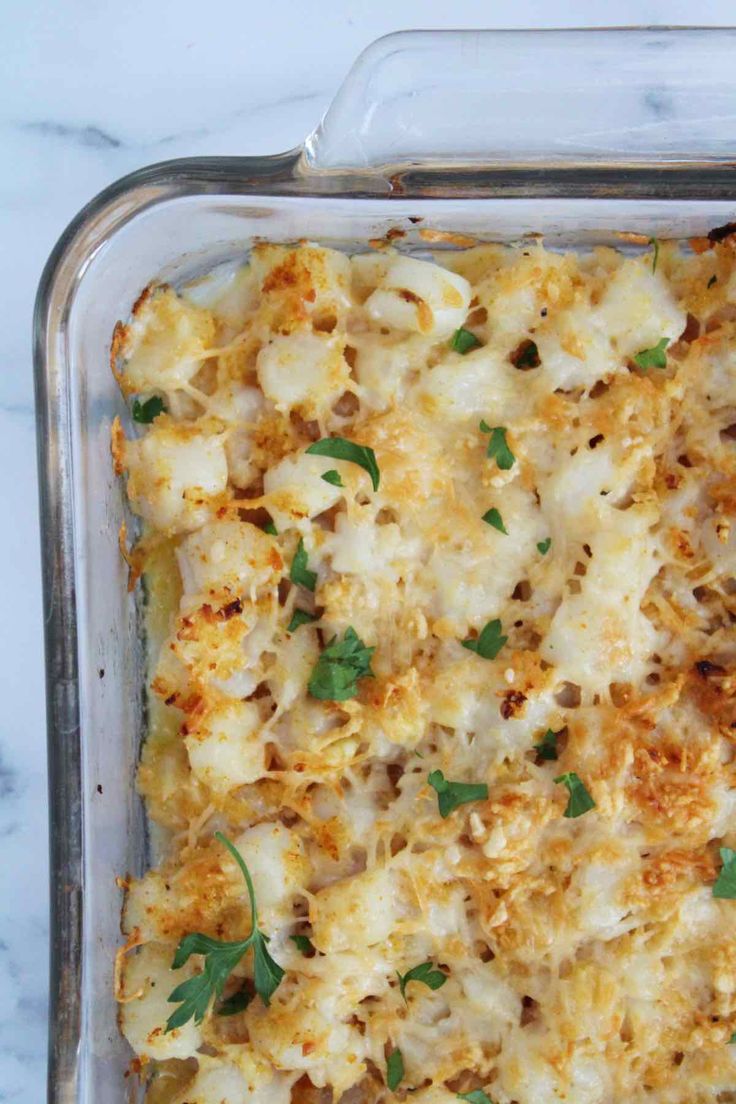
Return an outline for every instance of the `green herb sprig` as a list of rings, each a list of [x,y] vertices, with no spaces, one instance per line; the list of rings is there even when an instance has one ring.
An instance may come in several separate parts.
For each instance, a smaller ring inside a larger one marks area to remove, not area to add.
[[[168,1002],[180,1004],[167,1021],[165,1031],[169,1032],[179,1028],[192,1019],[198,1024],[202,1022],[212,1001],[221,996],[227,979],[249,949],[253,949],[254,963],[254,988],[267,1007],[284,975],[284,970],[274,961],[267,949],[268,938],[259,928],[255,891],[248,867],[234,844],[222,832],[216,832],[214,837],[228,849],[242,872],[247,888],[251,913],[251,933],[243,940],[231,942],[219,940],[201,933],[191,933],[184,936],[178,945],[171,968],[175,970],[183,967],[193,954],[204,955],[204,969],[175,988],[169,996]]]
[[[303,538],[300,538],[291,566],[289,576],[290,580],[296,584],[302,586],[312,592],[316,589],[317,573],[308,569],[308,555],[304,545]]]
[[[491,660],[495,659],[509,638],[502,634],[502,622],[498,619],[493,619],[484,626],[477,638],[468,638],[462,641],[462,646],[474,652],[482,658]]]
[[[548,728],[539,742],[533,745],[540,759],[548,761],[554,761],[558,759],[557,738],[557,734]]]
[[[488,787],[486,783],[472,783],[454,782],[447,780],[441,770],[433,770],[428,777],[428,782],[438,795],[438,807],[441,818],[445,819],[462,804],[488,799]]]
[[[480,425],[480,432],[490,434],[486,455],[490,458],[495,460],[500,470],[509,470],[513,467],[516,458],[508,445],[506,438],[507,431],[506,427],[491,427],[482,419]]]
[[[138,398],[134,399],[132,407],[132,417],[135,422],[141,424],[150,424],[162,413],[166,413],[166,407],[162,398],[155,395],[142,402]]]
[[[465,355],[472,350],[481,346],[481,342],[473,332],[463,327],[459,327],[454,333],[450,342],[450,346],[452,350],[462,355]]]
[[[553,779],[555,783],[565,785],[569,793],[568,802],[563,815],[567,818],[576,818],[595,808],[596,804],[580,777],[574,772],[567,772]]]
[[[374,491],[378,490],[380,482],[380,472],[374,450],[367,446],[361,445],[338,436],[321,439],[306,448],[306,453],[354,463],[361,467],[369,474]]]
[[[447,975],[435,967],[431,961],[427,961],[412,968],[403,975],[397,971],[401,995],[406,1002],[406,988],[409,982],[414,981],[419,982],[427,986],[430,990],[435,991],[442,987],[447,982]]]
[[[643,350],[636,354],[633,358],[636,365],[645,371],[651,368],[665,369],[667,365],[667,361],[666,350],[670,340],[664,336],[655,346]]]
[[[717,879],[713,886],[712,895],[717,898],[730,899],[736,899],[736,851],[723,846],[720,850],[722,866]]]
[[[341,642],[335,635],[322,652],[313,670],[308,683],[308,688],[311,695],[320,700],[343,701],[355,697],[358,691],[357,680],[366,677],[375,677],[371,667],[371,659],[376,647],[366,647],[352,627],[348,627]]]
[[[307,611],[297,607],[293,610],[293,614],[287,627],[287,631],[290,635],[295,632],[301,625],[312,623],[318,619],[316,615],[312,614]]]
[[[388,1057],[386,1065],[386,1083],[390,1091],[394,1092],[402,1081],[405,1073],[402,1051],[396,1047]]]
[[[508,535],[508,533],[503,521],[502,516],[497,508],[492,507],[482,516],[482,520],[503,534]]]

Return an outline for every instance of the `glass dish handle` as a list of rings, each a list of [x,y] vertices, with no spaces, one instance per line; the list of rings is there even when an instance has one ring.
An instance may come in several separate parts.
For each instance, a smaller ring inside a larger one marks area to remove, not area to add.
[[[375,169],[397,165],[625,165],[682,162],[733,161],[736,150],[733,135],[736,118],[736,28],[639,28],[535,31],[402,31],[374,41],[357,59],[318,128],[305,142],[305,170]]]

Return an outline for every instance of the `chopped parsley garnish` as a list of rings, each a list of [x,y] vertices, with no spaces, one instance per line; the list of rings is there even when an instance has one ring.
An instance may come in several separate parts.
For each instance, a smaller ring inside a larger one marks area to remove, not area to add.
[[[536,546],[541,555],[546,555],[547,551],[548,552],[552,542],[552,538],[550,536],[544,540],[540,542],[538,542]]]
[[[500,619],[495,619],[488,622],[481,631],[477,639],[469,638],[462,641],[462,646],[474,652],[481,657],[490,660],[495,659],[499,652],[507,642],[508,637],[502,634],[502,625]]]
[[[304,544],[303,538],[300,538],[292,563],[289,576],[290,580],[296,584],[304,587],[310,591],[314,592],[317,578],[317,573],[307,569],[308,557]]]
[[[217,1014],[221,1016],[230,1016],[235,1015],[247,1009],[253,999],[253,995],[244,989],[241,989],[225,1000],[217,1009]]]
[[[219,998],[230,975],[248,950],[252,948],[254,959],[254,987],[267,1007],[285,972],[271,957],[267,949],[268,937],[259,930],[254,886],[246,863],[232,842],[220,832],[215,832],[215,838],[227,848],[239,866],[246,884],[251,910],[251,933],[243,940],[231,942],[219,940],[201,933],[191,933],[184,936],[178,945],[171,968],[180,969],[193,954],[204,955],[204,970],[175,987],[167,1001],[180,1004],[168,1019],[165,1032],[173,1031],[192,1019],[198,1024],[202,1022],[213,998]]]
[[[569,794],[568,802],[563,815],[567,818],[576,818],[596,807],[595,802],[580,778],[575,772],[567,772],[553,779],[555,783],[564,784]]]
[[[502,533],[508,535],[500,512],[495,507],[490,509],[483,515],[482,520]]]
[[[299,608],[295,608],[286,631],[291,634],[301,626],[318,620],[317,616]]]
[[[707,288],[709,289],[714,286],[717,282],[717,277],[714,273],[709,279],[707,284]]]
[[[321,477],[326,483],[342,488],[344,485],[338,471],[334,469],[332,469],[325,472]]]
[[[450,343],[451,349],[463,355],[467,354],[470,351],[481,346],[481,342],[472,332],[464,327],[460,327],[454,333]]]
[[[380,479],[380,473],[373,448],[358,444],[338,436],[321,439],[309,446],[306,450],[307,454],[322,456],[354,463],[360,466],[369,474],[374,491],[378,490]]]
[[[277,537],[278,533],[273,520],[269,520],[269,521],[265,523],[263,527],[263,531],[268,534]]]
[[[302,935],[291,935],[289,938],[303,955],[308,955],[314,953],[315,949],[309,937]]]
[[[729,1044],[733,1044],[736,1043],[736,1032],[734,1032],[729,1039]]]
[[[650,368],[666,368],[667,363],[666,350],[670,340],[664,336],[656,345],[651,348],[643,350],[636,354],[633,359],[637,366],[646,371]]]
[[[487,449],[487,456],[495,459],[500,470],[509,470],[515,462],[515,457],[508,445],[506,439],[507,428],[503,427],[490,427],[483,419],[480,423],[480,432],[491,434]]]
[[[166,407],[163,400],[160,396],[152,396],[147,401],[142,402],[136,398],[133,402],[132,409],[132,416],[134,421],[141,424],[149,424],[162,413],[166,413]]]
[[[404,1068],[403,1057],[400,1049],[395,1048],[388,1057],[386,1065],[386,1080],[387,1086],[393,1093],[404,1078]]]
[[[552,761],[558,759],[557,740],[557,734],[548,728],[539,742],[534,744],[534,748],[537,752],[539,758],[543,760]]]
[[[541,363],[541,359],[539,355],[538,347],[534,341],[527,339],[520,344],[513,352],[510,357],[511,362],[517,369],[526,370],[539,367]]]
[[[403,975],[397,971],[401,995],[406,1001],[406,985],[412,981],[421,982],[434,992],[443,986],[447,980],[447,975],[435,967],[430,960],[412,968]]]
[[[465,1093],[460,1093],[456,1094],[459,1099],[467,1101],[471,1104],[492,1104],[491,1100],[483,1090],[478,1089]]]
[[[728,899],[736,899],[736,851],[729,848],[723,847],[720,851],[722,866],[712,892],[714,897]]]
[[[369,662],[376,647],[366,647],[351,626],[347,628],[342,641],[338,641],[337,636],[333,637],[321,654],[312,672],[308,685],[309,692],[314,697],[321,700],[343,701],[355,697],[358,691],[357,682],[360,678],[374,676]]]
[[[652,273],[656,272],[658,262],[660,245],[658,239],[655,237],[651,237],[648,242],[653,248],[652,269]]]
[[[448,781],[441,770],[433,770],[428,777],[428,783],[436,792],[438,796],[438,806],[441,817],[445,820],[455,809],[464,804],[488,798],[488,786],[484,783],[465,783]]]

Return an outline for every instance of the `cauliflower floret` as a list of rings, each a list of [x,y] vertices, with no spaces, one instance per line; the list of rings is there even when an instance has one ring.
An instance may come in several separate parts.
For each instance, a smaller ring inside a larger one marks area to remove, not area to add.
[[[496,351],[481,347],[464,356],[450,352],[435,366],[425,371],[418,385],[418,390],[422,396],[424,409],[436,416],[464,419],[469,417],[495,420],[497,416],[505,420],[519,416],[528,402],[528,394],[519,390],[516,369]]]
[[[251,259],[251,272],[265,302],[264,317],[270,317],[273,328],[283,332],[300,329],[309,321],[332,328],[339,325],[351,303],[350,292],[351,269],[348,257],[336,250],[321,247],[311,243],[304,243],[295,248],[264,243],[254,246]]]
[[[228,474],[224,434],[209,433],[200,428],[170,424],[155,424],[142,438],[125,441],[122,462],[128,471],[128,494],[133,510],[158,529],[167,534],[189,531],[204,523],[212,512],[213,500],[226,491]]]
[[[343,1013],[336,996],[322,981],[303,982],[298,988],[293,984],[284,983],[275,994],[268,1009],[259,1001],[252,1002],[246,1015],[251,1044],[277,1068],[307,1072],[313,1085],[320,1088],[329,1083],[337,1097],[358,1081],[366,1070],[363,1060],[367,1047],[366,1040],[357,1027],[341,1021]]]
[[[305,331],[297,331],[283,335],[277,335],[259,351],[256,364],[259,380],[264,394],[275,403],[277,410],[286,411],[294,407],[301,407],[307,417],[315,417],[339,398],[349,384],[349,368],[343,356],[343,339]]]
[[[137,1055],[160,1060],[172,1058],[183,1059],[195,1054],[202,1041],[201,1030],[192,1020],[169,1032],[165,1032],[165,1025],[174,1008],[168,1001],[169,994],[180,984],[195,974],[195,967],[191,960],[175,972],[170,968],[174,953],[173,946],[151,943],[126,956],[124,968],[124,993],[127,999],[121,1006],[120,1019],[122,1031]]]
[[[343,489],[326,482],[322,477],[325,471],[335,466],[334,462],[321,457],[300,453],[286,456],[264,474],[264,490],[268,498],[268,509],[279,533],[288,528],[308,521],[335,505],[344,493]]]
[[[388,869],[378,868],[328,886],[318,892],[310,903],[310,918],[313,930],[313,943],[323,953],[347,950],[355,946],[370,946],[381,942],[389,937],[396,923],[398,914],[397,886],[395,875]]]
[[[182,541],[176,553],[183,584],[182,608],[205,602],[226,602],[237,596],[247,596],[255,602],[259,591],[277,585],[283,570],[283,562],[278,545],[272,537],[250,523],[232,520],[217,520],[205,525]]]
[[[252,1098],[257,1098],[260,1104],[289,1104],[291,1087],[297,1076],[275,1072],[269,1063],[259,1059],[240,1045],[226,1048],[230,1061],[224,1061],[220,1056],[213,1058],[203,1054],[198,1056],[199,1068],[193,1079],[182,1092],[174,1097],[171,1104],[242,1104]]]
[[[246,830],[234,842],[247,863],[254,883],[259,914],[266,929],[272,928],[275,922],[291,916],[291,904],[295,896],[308,881],[311,865],[298,835],[278,822],[263,822]]]
[[[658,567],[649,530],[654,519],[646,507],[633,507],[620,511],[602,504],[598,507],[600,522],[590,540],[592,556],[578,593],[570,594],[554,615],[550,628],[540,648],[540,653],[546,661],[557,666],[559,677],[590,689],[599,689],[613,680],[628,681],[640,676],[647,659],[654,647],[656,636],[653,626],[640,609],[645,592]]]
[[[447,337],[462,324],[467,315],[471,297],[471,287],[464,278],[433,263],[398,255],[389,266],[378,287],[366,300],[365,307],[370,318],[380,324],[417,332],[437,338]]]
[[[211,312],[182,299],[169,286],[145,291],[134,308],[130,324],[118,328],[112,356],[120,356],[124,362],[119,382],[126,393],[176,390],[186,385],[202,366],[205,351],[214,344],[215,323]]]
[[[678,339],[686,324],[686,314],[676,303],[671,290],[661,275],[653,272],[650,258],[625,259],[614,273],[595,312],[598,325],[606,331],[615,344],[620,356],[630,357],[643,350],[654,346],[665,336],[671,343]]]
[[[239,786],[257,781],[265,773],[265,757],[264,742],[261,736],[262,721],[257,705],[253,702],[235,700],[224,703],[209,711],[186,736],[186,744],[193,773],[216,794],[224,794]]]

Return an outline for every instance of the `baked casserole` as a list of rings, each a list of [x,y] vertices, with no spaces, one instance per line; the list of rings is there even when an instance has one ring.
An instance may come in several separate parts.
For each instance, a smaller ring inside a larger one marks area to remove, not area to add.
[[[134,546],[122,535],[133,583],[142,575],[151,658],[149,727],[138,783],[156,832],[161,862],[128,888],[116,978],[121,1026],[146,1077],[150,1104],[306,1104],[411,1099],[417,1104],[547,1104],[683,1104],[736,1099],[736,806],[734,675],[736,456],[736,270],[730,233],[687,244],[650,242],[583,252],[548,251],[539,240],[412,255],[390,245],[353,256],[311,243],[255,246],[246,265],[180,288],[150,285],[113,338],[112,366],[138,426],[113,426],[113,455],[142,530]]]

